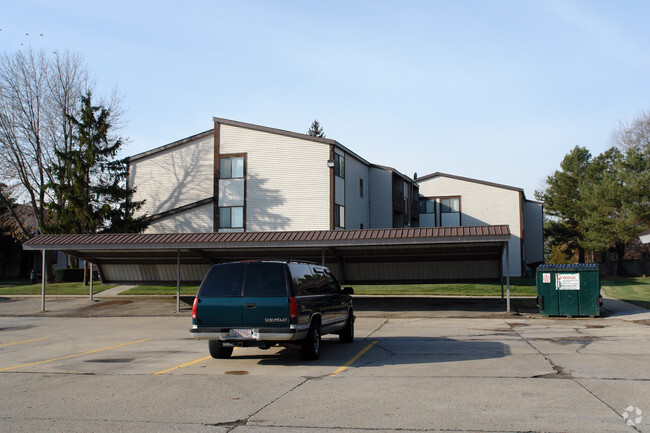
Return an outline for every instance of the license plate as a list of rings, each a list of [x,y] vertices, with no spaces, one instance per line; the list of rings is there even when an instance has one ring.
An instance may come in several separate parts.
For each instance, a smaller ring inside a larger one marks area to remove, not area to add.
[[[233,329],[232,332],[232,337],[237,338],[242,338],[253,339],[257,337],[257,333],[255,332],[251,329]]]

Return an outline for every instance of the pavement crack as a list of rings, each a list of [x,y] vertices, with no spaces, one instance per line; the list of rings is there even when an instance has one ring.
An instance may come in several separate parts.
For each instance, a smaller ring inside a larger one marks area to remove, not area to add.
[[[272,400],[251,414],[244,420],[248,423],[250,419],[285,396],[291,393],[309,381],[314,379],[310,378],[303,378],[305,379],[293,387]],[[236,426],[232,428],[234,429],[236,427]]]
[[[566,372],[564,368],[554,363],[548,356],[543,353],[518,331],[512,326],[507,322],[506,322],[517,335],[527,344],[547,361],[555,373],[551,373],[540,375],[533,376],[533,378],[556,379],[573,379],[570,373]]]
[[[372,336],[376,333],[380,331],[383,327],[385,325],[390,321],[390,319],[386,319],[385,321],[381,323],[378,327],[367,336],[366,335],[365,340],[371,339]]]
[[[203,426],[218,427],[226,427],[228,428],[227,432],[231,432],[234,429],[240,426],[246,426],[248,422],[247,418],[242,420],[232,421],[227,422],[215,423],[204,423],[200,424]]]

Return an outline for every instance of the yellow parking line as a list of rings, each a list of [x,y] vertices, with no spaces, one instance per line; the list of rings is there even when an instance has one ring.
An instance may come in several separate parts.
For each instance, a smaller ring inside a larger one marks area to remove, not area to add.
[[[42,338],[34,339],[10,343],[2,344],[0,344],[0,347],[5,347],[20,344],[38,341],[44,340],[50,338],[48,337],[44,337]]]
[[[331,374],[330,373],[330,377],[334,377],[343,372],[351,365],[367,352],[367,351],[375,345],[378,341],[373,341],[342,366],[340,367]]]
[[[95,353],[102,351],[116,348],[121,347],[128,345],[146,341],[151,340],[151,337],[146,339],[138,340],[108,347],[103,348],[81,353],[60,357],[47,360],[10,367],[0,369],[0,372],[22,368],[46,363],[60,360],[72,358]]]
[[[178,369],[197,363],[211,358],[211,356],[207,356],[193,361],[176,366],[165,370],[154,373],[154,375],[161,375],[177,369]],[[234,350],[238,350],[238,347],[235,347]]]
[[[168,372],[188,366],[205,360],[211,358],[211,356],[208,356],[183,364],[155,373],[154,375],[159,375],[164,374]]]

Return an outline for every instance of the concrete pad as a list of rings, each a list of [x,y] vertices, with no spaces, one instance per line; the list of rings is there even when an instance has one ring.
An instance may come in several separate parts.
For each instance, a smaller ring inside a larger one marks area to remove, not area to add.
[[[640,424],[634,426],[639,431],[646,432],[650,432],[650,381],[626,380],[608,380],[586,379],[577,379],[576,381],[586,388],[614,410],[622,416],[630,406],[641,409],[643,418]]]
[[[170,375],[157,376],[149,375],[128,375],[128,380],[116,375],[78,375],[72,376],[65,374],[38,374],[20,372],[2,375],[3,392],[0,398],[0,424],[6,420],[21,419],[24,426],[39,426],[43,419],[64,422],[68,421],[91,420],[116,423],[199,424],[213,425],[236,422],[249,416],[304,382],[303,378],[286,378],[231,376],[205,376],[188,384],[187,377]],[[39,431],[38,427],[30,431]]]
[[[394,377],[386,376],[372,380],[367,377],[340,377],[308,381],[250,418],[248,425],[299,427],[318,426],[325,429],[354,428],[363,429],[380,429],[512,431],[566,431],[592,433],[598,431],[618,432],[629,431],[617,413],[572,380],[523,379],[513,378],[471,378]]]

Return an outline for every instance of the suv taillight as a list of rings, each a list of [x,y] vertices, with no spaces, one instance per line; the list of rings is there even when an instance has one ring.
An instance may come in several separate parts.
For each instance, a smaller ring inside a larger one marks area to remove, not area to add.
[[[197,317],[197,313],[198,297],[195,297],[192,308],[192,319],[196,319]]]
[[[289,297],[290,318],[291,319],[297,319],[298,317],[298,308],[297,303],[294,297]]]

